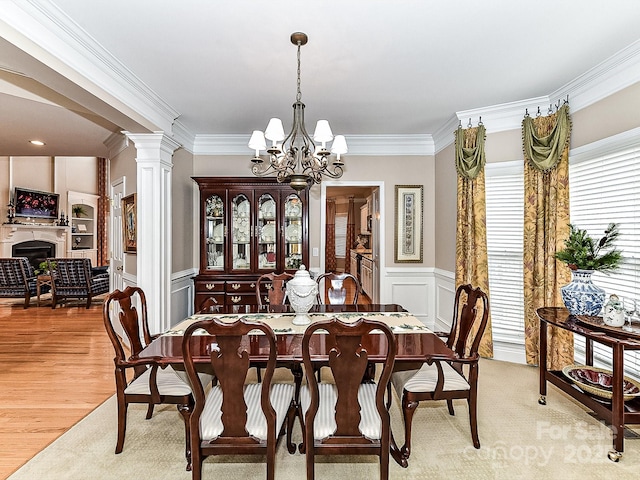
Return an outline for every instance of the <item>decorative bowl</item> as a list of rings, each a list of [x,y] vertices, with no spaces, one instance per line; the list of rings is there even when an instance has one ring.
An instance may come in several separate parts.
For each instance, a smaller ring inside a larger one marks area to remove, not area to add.
[[[562,371],[565,376],[586,392],[605,399],[611,399],[613,394],[613,373],[609,370],[589,366],[577,365],[571,365],[564,368]],[[630,378],[625,376],[623,380],[623,397],[626,402],[640,396],[640,387],[636,381]]]

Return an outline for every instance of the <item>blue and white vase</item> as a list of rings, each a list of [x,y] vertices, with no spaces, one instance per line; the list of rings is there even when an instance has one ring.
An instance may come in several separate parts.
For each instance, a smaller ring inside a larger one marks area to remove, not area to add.
[[[585,315],[596,316],[600,314],[605,301],[605,290],[592,283],[591,276],[594,270],[572,270],[572,282],[560,288],[563,301],[566,307],[572,315]]]

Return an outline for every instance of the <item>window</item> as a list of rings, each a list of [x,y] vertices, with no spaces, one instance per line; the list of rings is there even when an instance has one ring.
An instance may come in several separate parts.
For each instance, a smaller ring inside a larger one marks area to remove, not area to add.
[[[620,269],[610,275],[594,272],[593,279],[596,284],[605,289],[607,297],[613,293],[634,298],[640,310],[640,168],[640,128],[632,130],[570,151],[570,215],[572,223],[597,238],[601,237],[609,222],[619,223],[621,235],[617,244],[623,252],[623,261]],[[496,343],[524,344],[522,264],[523,210],[523,171],[522,160],[486,165],[487,236],[493,336]],[[625,359],[625,374],[640,378],[640,352],[627,352]],[[611,368],[611,350],[595,343],[594,364]],[[584,357],[584,338],[576,336],[576,357],[580,362]]]
[[[345,258],[346,254],[346,244],[347,222],[347,213],[337,213],[335,219],[335,251],[336,257],[341,258]]]
[[[492,326],[494,342],[524,345],[523,255],[523,226],[524,182],[522,161],[487,164],[485,170],[487,233],[487,243]]]
[[[579,148],[572,152],[570,159],[570,196],[571,222],[578,227],[585,229],[593,237],[600,238],[609,222],[619,223],[620,235],[617,243],[623,254],[623,260],[620,268],[611,274],[594,273],[592,281],[605,290],[607,297],[615,292],[618,296],[635,298],[640,309],[640,171],[637,166],[640,162],[640,128]],[[625,358],[626,374],[640,376],[640,355],[630,351]],[[596,361],[606,367],[611,367],[611,350],[596,343],[595,354]],[[581,354],[584,350],[584,342],[580,337],[576,337],[576,350]]]

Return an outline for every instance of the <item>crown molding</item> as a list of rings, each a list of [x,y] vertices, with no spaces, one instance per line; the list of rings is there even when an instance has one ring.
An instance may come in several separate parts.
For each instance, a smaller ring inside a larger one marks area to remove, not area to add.
[[[640,81],[640,40],[637,40],[612,56],[550,94],[549,97],[554,100],[569,97],[571,110],[577,111],[589,106],[615,93]]]
[[[575,112],[587,107],[615,93],[640,81],[640,39],[548,95],[528,99],[474,109],[456,112],[456,116],[465,126],[467,121],[478,122],[481,116],[487,132],[492,133],[520,128],[523,117],[527,110],[530,115],[534,115],[539,107],[543,115],[547,114],[548,106],[568,98],[571,111]]]
[[[349,151],[347,155],[380,156],[400,155],[404,156],[415,155],[435,155],[435,147],[432,136],[427,134],[411,135],[346,135]],[[236,155],[251,156],[251,151],[247,145],[251,134],[210,134],[208,135],[196,135],[193,144],[193,155]]]
[[[128,115],[142,125],[152,130],[171,131],[172,123],[180,114],[164,101],[117,59],[105,49],[54,4],[48,1],[34,0],[25,0],[18,2],[3,2],[2,20],[12,31],[5,29],[3,37],[30,55],[105,102],[105,93],[111,98],[114,106],[120,105],[130,111]]]
[[[107,147],[109,154],[109,158],[113,158],[123,152],[129,145],[129,139],[121,132],[113,132],[103,143]]]
[[[194,155],[251,155],[247,145],[249,134],[217,135],[195,135],[176,119],[181,115],[162,99],[53,3],[45,0],[2,1],[2,15],[3,37],[27,53],[96,97],[112,106],[151,131],[164,131]],[[575,112],[640,81],[640,39],[563,86],[543,96],[458,112],[432,134],[404,135],[348,135],[349,155],[434,155],[454,142],[453,133],[461,122],[464,127],[469,119],[476,124],[481,116],[488,133],[519,129],[526,110],[533,115],[539,106],[544,115],[548,106],[569,97],[571,110]]]
[[[435,155],[455,141],[454,134],[458,126],[459,122],[457,116],[453,115],[450,119],[437,130],[433,135],[434,140],[435,144],[434,153]]]

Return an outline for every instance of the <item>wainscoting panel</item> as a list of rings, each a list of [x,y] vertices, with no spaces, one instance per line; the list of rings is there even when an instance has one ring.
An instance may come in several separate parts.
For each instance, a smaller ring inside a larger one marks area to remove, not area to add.
[[[171,326],[175,325],[193,313],[194,297],[194,285],[192,277],[198,273],[195,269],[191,269],[173,273],[171,277]]]
[[[435,313],[435,309],[433,291],[433,269],[413,268],[399,268],[395,267],[385,269],[384,275],[381,279],[381,303],[389,303],[398,304],[402,306],[421,320],[424,324],[428,326]]]
[[[435,275],[435,293],[436,313],[433,326],[433,329],[437,331],[449,331],[452,323],[453,310],[453,306],[455,298],[455,281],[453,273],[440,270],[436,270]]]

